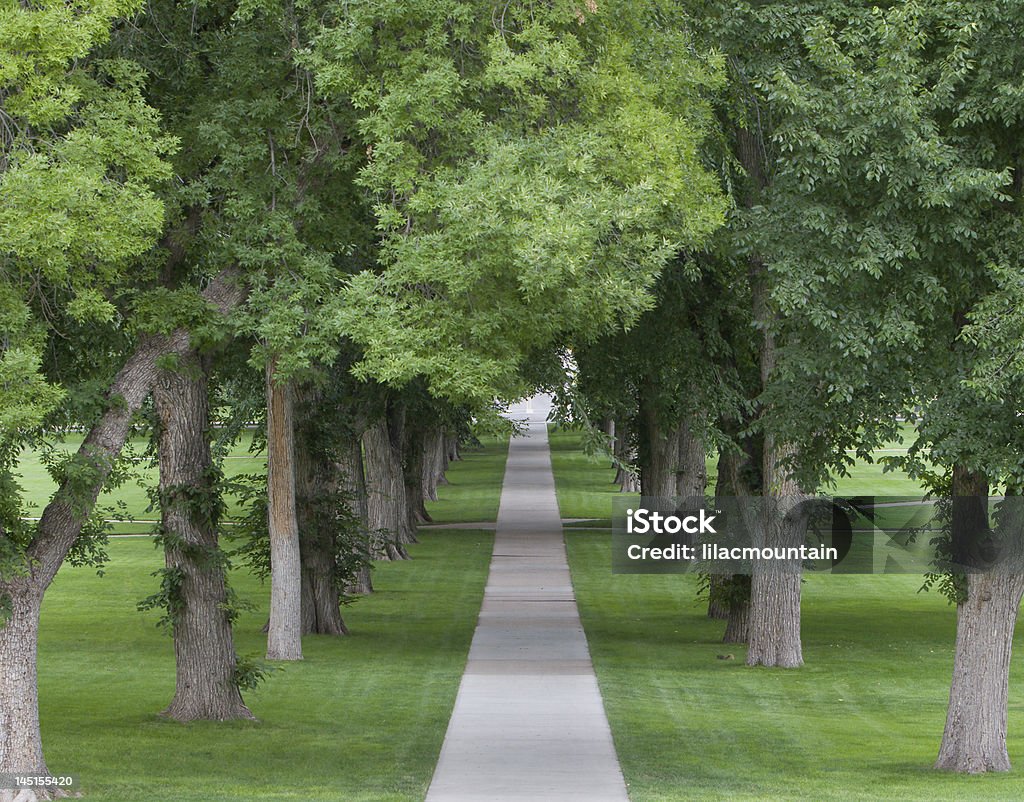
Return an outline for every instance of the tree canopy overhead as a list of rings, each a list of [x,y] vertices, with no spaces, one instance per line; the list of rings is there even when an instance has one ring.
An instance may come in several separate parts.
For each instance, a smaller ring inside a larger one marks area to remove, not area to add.
[[[630,324],[653,303],[648,291],[665,262],[682,247],[697,245],[722,221],[723,200],[697,152],[708,110],[703,95],[721,82],[718,60],[695,50],[671,4],[630,3],[607,10],[595,3],[507,4],[501,8],[444,2],[340,3],[311,56],[320,89],[329,95],[347,93],[360,114],[358,126],[368,158],[358,183],[373,194],[380,240],[380,271],[364,271],[353,278],[338,316],[342,326],[365,350],[359,373],[399,381],[424,373],[436,393],[462,397],[491,397],[497,388],[515,393],[524,356],[571,332],[590,339],[609,326]]]

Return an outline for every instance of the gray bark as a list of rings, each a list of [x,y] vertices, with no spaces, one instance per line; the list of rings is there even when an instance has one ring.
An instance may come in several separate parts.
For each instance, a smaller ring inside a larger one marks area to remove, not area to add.
[[[426,492],[424,485],[424,470],[429,432],[416,422],[410,422],[407,418],[404,423],[402,440],[403,478],[405,485],[406,511],[406,529],[416,535],[419,524],[433,521],[425,507]]]
[[[1018,532],[1010,532],[1004,543],[1010,546],[1010,551],[993,572],[967,574],[967,598],[957,607],[957,630],[954,663],[946,722],[936,765],[939,769],[971,774],[995,771],[1009,771],[1011,767],[1007,749],[1008,688],[1013,636],[1024,587],[1024,576],[1020,572],[1020,545]],[[954,508],[954,537],[965,536],[955,528],[964,527],[968,532],[987,529],[988,485],[984,477],[955,466],[953,480]]]
[[[799,560],[755,560],[752,567],[747,664],[789,668],[798,667],[803,664],[800,628],[801,573],[802,567]],[[803,539],[803,520],[790,514],[802,498],[799,487],[778,463],[787,454],[766,436],[764,476],[773,483],[766,487],[766,513],[762,524],[763,544],[767,548],[799,546]]]
[[[217,523],[210,514],[208,505],[197,508],[194,502],[203,495],[218,492],[211,483],[212,460],[208,435],[209,415],[206,373],[194,352],[181,360],[179,371],[161,371],[153,390],[155,409],[160,421],[159,454],[159,482],[162,529],[165,537],[165,561],[167,568],[181,573],[180,606],[173,623],[177,686],[172,701],[162,714],[179,721],[247,719],[255,718],[244,703],[234,679],[237,659],[227,607],[228,595],[224,563],[219,558]]]
[[[693,421],[684,419],[678,428],[675,486],[675,495],[679,497],[684,504],[697,505],[704,503],[707,486],[706,453],[703,440],[696,434]]]
[[[399,542],[403,544],[418,543],[418,519],[422,505],[422,491],[419,485],[421,474],[421,467],[415,467],[410,470],[408,466],[409,458],[418,465],[417,457],[409,453],[413,448],[406,435],[407,423],[407,411],[405,402],[397,401],[388,404],[387,413],[388,430],[391,448],[385,452],[394,463],[394,469],[397,473],[400,487],[398,496],[402,505],[399,512],[397,533]],[[427,514],[424,507],[421,514]]]
[[[394,452],[386,419],[381,418],[370,426],[362,436],[367,497],[367,509],[369,528],[373,539],[372,552],[375,559],[392,560],[407,559],[407,554],[399,539],[401,535],[400,521],[405,515],[405,488],[400,463]]]
[[[103,414],[89,432],[75,457],[95,469],[89,485],[83,489],[79,478],[64,481],[45,508],[35,536],[27,551],[28,576],[0,582],[0,597],[9,597],[13,613],[0,627],[0,772],[27,770],[46,774],[39,729],[36,664],[39,607],[43,596],[77,537],[130,433],[132,418],[150,393],[157,374],[157,360],[168,355],[184,356],[190,349],[189,333],[182,329],[169,334],[143,337],[114,379],[107,394],[108,404]],[[243,302],[246,293],[236,269],[224,270],[203,292],[203,296],[218,313],[225,315]],[[41,793],[36,798],[49,798]]]
[[[799,560],[755,560],[752,567],[747,664],[791,668],[803,665],[800,629],[801,567]],[[762,460],[762,479],[766,513],[760,529],[765,547],[782,547],[799,546],[803,538],[802,521],[788,514],[803,498],[802,490],[790,474],[786,461],[793,456],[793,450],[769,434],[765,434]],[[773,317],[768,305],[765,268],[758,260],[752,260],[751,269],[754,292],[754,317],[762,324],[763,336],[760,355],[761,386],[766,388],[775,369],[776,345],[772,325]]]
[[[654,389],[648,385],[641,390],[639,402],[639,457],[641,494],[646,497],[671,498],[675,496],[676,488],[676,475],[679,446],[678,429],[664,424],[660,417],[651,397]]]
[[[461,460],[461,456],[459,452],[459,437],[455,434],[447,434],[446,439],[447,461],[450,462]]]
[[[38,719],[37,649],[42,592],[27,576],[6,582],[4,588],[5,600],[10,606],[10,614],[0,632],[0,759],[0,773],[49,775],[44,759]]]
[[[723,638],[723,643],[747,643],[749,639],[749,625],[750,603],[749,599],[735,601],[729,605],[726,618],[727,623]],[[731,581],[735,582],[745,580],[746,577],[734,576]]]
[[[446,444],[446,435],[443,427],[435,427],[429,432],[425,443],[423,473],[423,489],[426,500],[438,501],[437,488],[447,483],[445,476],[448,464],[448,458]]]
[[[273,360],[268,360],[266,372],[268,476],[268,522],[271,562],[271,596],[268,632],[267,660],[302,660],[301,554],[296,509],[294,428],[292,387],[286,382],[276,380]]]
[[[998,571],[984,574],[968,574],[968,599],[958,605],[956,645],[948,711],[936,768],[964,773],[980,773],[992,771],[1009,771],[1011,767],[1007,749],[1008,687],[1013,634],[1024,587],[1024,576],[1018,573]]]

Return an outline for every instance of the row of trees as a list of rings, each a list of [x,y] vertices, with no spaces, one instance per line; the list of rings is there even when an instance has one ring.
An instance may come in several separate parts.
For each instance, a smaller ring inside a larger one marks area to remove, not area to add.
[[[103,560],[98,495],[123,475],[119,458],[132,432],[151,430],[159,473],[160,540],[166,553],[157,590],[142,606],[160,608],[174,635],[178,686],[166,714],[179,720],[249,718],[242,694],[259,670],[237,660],[230,631],[236,612],[220,537],[224,514],[223,452],[247,420],[266,421],[266,483],[253,485],[244,529],[255,534],[245,557],[271,580],[267,658],[301,660],[303,632],[344,634],[340,596],[371,591],[370,561],[402,558],[469,421],[494,416],[494,397],[516,398],[558,368],[556,345],[572,332],[587,339],[636,319],[651,303],[647,288],[679,249],[700,247],[723,219],[725,201],[699,150],[711,116],[705,93],[720,83],[719,58],[697,52],[675,3],[626,3],[607,15],[593,2],[466,4],[444,0],[295,3],[285,0],[185,4],[159,0],[48,0],[0,5],[0,705],[0,773],[46,774],[38,717],[36,647],[42,597],[62,564]],[[58,488],[37,522],[28,518],[16,468],[24,448],[43,448],[73,426],[87,431],[78,453],[50,463]]]
[[[1016,4],[925,2],[876,5],[821,2],[775,4],[706,2],[693,22],[698,40],[727,54],[727,87],[715,97],[716,135],[706,141],[706,158],[716,166],[731,202],[728,221],[706,248],[680,252],[658,280],[658,305],[630,330],[577,345],[579,402],[592,420],[613,421],[619,459],[634,460],[644,495],[705,495],[704,455],[719,454],[717,496],[773,496],[775,515],[760,534],[766,545],[795,545],[803,534],[784,520],[787,509],[896,436],[899,415],[917,421],[908,457],[894,461],[941,498],[976,499],[983,510],[990,493],[1019,494],[1024,437],[1020,406],[1020,301],[1022,244],[1020,139],[1024,110],[1018,85],[1024,51],[1010,34],[1022,11]],[[1010,650],[1024,579],[1017,570],[952,576],[946,585],[957,605],[957,638],[948,716],[936,767],[971,773],[1009,769],[1006,741]],[[750,576],[711,581],[712,612],[729,617],[726,639],[746,641],[748,665],[800,667],[800,566],[761,561]]]
[[[160,469],[159,501],[166,566],[153,599],[173,625],[180,682],[168,713],[179,718],[248,716],[239,688],[253,677],[231,646],[232,604],[218,534],[224,507],[218,456],[243,421],[265,420],[269,476],[253,493],[248,529],[267,532],[248,555],[271,579],[268,657],[300,659],[302,631],[344,633],[338,594],[369,590],[368,560],[400,557],[467,421],[491,415],[493,400],[559,381],[562,349],[571,348],[579,366],[578,391],[590,415],[614,421],[622,460],[636,459],[645,495],[704,496],[704,455],[720,451],[719,494],[775,496],[780,513],[893,434],[897,414],[923,409],[906,467],[951,496],[1016,492],[1021,473],[1019,215],[1020,46],[1010,34],[1021,13],[1013,2],[928,0],[888,7],[832,2],[626,1],[606,10],[596,0],[467,4],[446,0],[351,2],[263,0],[187,5],[165,0],[48,0],[0,5],[0,773],[44,773],[36,691],[36,645],[41,598],[63,562],[100,559],[95,499],[120,473],[117,458],[133,430],[151,425]],[[1009,646],[1024,579],[969,576],[961,584],[956,667],[940,767],[971,771],[1009,768],[1004,739]],[[730,637],[748,640],[748,663],[792,668],[801,664],[799,570],[766,563],[713,589],[730,610]],[[16,476],[20,453],[75,425],[88,431],[79,453],[52,465],[59,487],[38,522],[27,520]],[[797,535],[781,515],[763,532],[766,543],[784,545]]]

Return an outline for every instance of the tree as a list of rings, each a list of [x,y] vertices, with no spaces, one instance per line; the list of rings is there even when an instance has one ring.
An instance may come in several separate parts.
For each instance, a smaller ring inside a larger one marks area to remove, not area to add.
[[[166,567],[162,573],[163,595],[157,601],[165,608],[174,636],[176,667],[176,692],[164,714],[179,721],[245,719],[254,718],[241,698],[237,676],[238,660],[234,646],[231,625],[235,616],[225,574],[225,556],[218,544],[217,528],[225,507],[218,486],[220,478],[212,460],[209,432],[208,366],[194,352],[186,354],[173,369],[162,369],[154,386],[153,401],[159,424],[159,497],[161,514],[160,537],[165,547]]]
[[[168,176],[164,157],[174,144],[158,132],[156,115],[141,99],[138,73],[128,62],[93,62],[89,54],[107,38],[116,18],[135,10],[136,3],[85,2],[76,4],[6,5],[0,12],[0,266],[0,304],[4,309],[0,369],[4,376],[0,432],[0,515],[0,709],[4,709],[4,725],[0,730],[0,772],[47,774],[39,730],[36,663],[39,610],[44,592],[75,542],[126,435],[131,412],[139,406],[138,389],[152,379],[154,357],[178,345],[166,338],[146,342],[112,384],[108,408],[64,471],[64,480],[37,525],[21,521],[20,491],[10,476],[23,442],[43,425],[61,399],[63,393],[42,372],[41,354],[47,335],[47,300],[54,296],[71,317],[96,321],[110,320],[115,310],[104,294],[124,282],[129,261],[150,246],[160,231],[163,210],[150,185]],[[46,791],[26,794],[30,798],[46,798]]]
[[[346,98],[334,104],[317,96],[300,56],[320,11],[315,7],[296,9],[291,3],[267,2],[218,4],[185,9],[172,2],[153,2],[137,25],[118,36],[118,47],[144,64],[149,73],[148,96],[184,144],[176,168],[180,181],[168,190],[170,209],[183,234],[178,243],[196,264],[234,264],[242,271],[249,292],[244,306],[233,319],[235,335],[250,343],[251,368],[264,375],[268,431],[268,521],[273,554],[268,655],[276,660],[301,658],[301,548],[296,508],[293,398],[314,365],[332,362],[340,340],[326,310],[349,263],[362,267],[373,257],[368,210],[352,186],[352,173],[361,160],[360,149],[351,147],[352,114]]]
[[[915,404],[924,408],[910,456],[901,463],[950,499],[953,545],[964,527],[979,531],[990,486],[1000,484],[1012,495],[1018,486],[1021,429],[1015,373],[1001,369],[1004,383],[980,383],[1000,358],[999,318],[991,313],[1007,304],[1005,277],[1020,263],[1021,221],[1015,205],[1020,195],[1018,148],[1022,107],[1011,88],[1022,56],[1017,40],[1004,36],[1004,27],[1020,10],[1005,3],[967,4],[936,2],[826,19],[808,27],[804,42],[815,79],[780,71],[768,88],[787,120],[775,130],[788,159],[773,184],[779,198],[764,219],[775,233],[776,298],[787,315],[791,335],[786,380],[776,383],[778,409],[798,409],[783,400],[799,392],[804,400],[800,421],[777,422],[800,443],[808,473],[843,469],[839,448],[855,442],[862,451],[892,426],[894,412]],[[1012,560],[1000,571],[967,574],[957,594],[958,634],[949,710],[937,767],[967,772],[1009,769],[1005,740],[1009,649],[1024,579]],[[923,456],[943,470],[938,476],[925,468]]]
[[[695,55],[670,4],[628,4],[607,15],[595,6],[509,4],[496,23],[487,7],[473,8],[444,0],[340,5],[319,39],[313,57],[320,89],[329,96],[350,96],[359,111],[370,158],[358,179],[375,197],[381,240],[381,271],[356,274],[347,290],[340,324],[366,352],[356,371],[398,385],[424,375],[433,395],[489,402],[495,393],[513,398],[525,391],[521,373],[530,355],[546,350],[573,331],[583,340],[636,317],[651,304],[645,291],[679,246],[702,241],[721,220],[721,205],[713,181],[698,161],[697,146],[707,111],[702,92],[716,81],[715,61]]]

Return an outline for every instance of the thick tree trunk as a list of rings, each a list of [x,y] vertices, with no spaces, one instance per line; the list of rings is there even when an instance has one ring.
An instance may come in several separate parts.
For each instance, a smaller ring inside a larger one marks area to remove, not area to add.
[[[107,408],[85,438],[74,459],[92,470],[87,486],[82,486],[83,473],[79,471],[63,482],[43,512],[36,534],[26,553],[29,576],[0,584],[0,593],[10,596],[13,615],[0,626],[0,772],[28,770],[46,774],[41,752],[36,683],[36,651],[38,635],[38,613],[42,597],[88,518],[117,458],[130,433],[132,419],[151,391],[158,369],[157,360],[168,355],[184,356],[190,349],[189,333],[178,329],[170,335],[144,336],[115,378],[107,394]],[[226,314],[242,303],[246,295],[237,269],[224,270],[203,292],[203,296],[218,313]],[[48,798],[39,793],[34,798]]]
[[[302,634],[348,635],[348,631],[340,612],[340,596],[334,577],[336,568],[335,555],[330,543],[320,533],[312,532],[301,538],[302,558]]]
[[[651,398],[653,389],[648,386],[641,391],[639,405],[639,457],[641,494],[646,497],[673,498],[676,491],[676,475],[679,447],[678,429],[664,425]]]
[[[424,503],[426,496],[423,478],[429,432],[415,423],[406,419],[403,429],[402,445],[403,463],[403,477],[405,485],[406,509],[406,525],[413,533],[417,532],[418,524],[432,522]]]
[[[271,597],[268,633],[267,660],[302,660],[301,554],[296,508],[294,429],[292,387],[286,382],[276,380],[273,360],[268,360],[266,372],[268,473],[268,521],[271,561]]]
[[[372,539],[372,554],[375,559],[391,560],[408,559],[400,540],[400,521],[405,515],[404,483],[399,461],[395,458],[386,419],[380,419],[368,428],[362,437],[364,452],[368,523]]]
[[[0,592],[10,607],[9,616],[0,632],[0,752],[0,774],[49,775],[43,755],[38,718],[37,661],[37,649],[42,592],[26,576],[0,585]],[[38,795],[30,798],[48,799],[53,797]],[[0,800],[5,792],[0,791]]]
[[[235,680],[236,656],[227,606],[228,596],[225,569],[218,547],[217,522],[211,512],[217,505],[200,503],[217,491],[211,476],[212,462],[208,437],[209,417],[206,374],[194,352],[182,360],[178,371],[161,371],[153,389],[154,405],[160,421],[159,456],[159,489],[166,567],[180,576],[180,605],[173,619],[173,631],[176,667],[176,691],[164,715],[180,721],[246,719],[254,718],[244,703]]]
[[[684,504],[703,504],[707,487],[706,453],[703,440],[694,432],[694,421],[684,419],[679,428],[677,438],[677,446],[678,450],[676,462],[675,493]]]
[[[723,638],[723,643],[747,643],[749,639],[749,623],[750,603],[749,599],[736,599],[729,605],[727,613],[727,623]],[[747,579],[741,576],[734,576],[731,581],[735,582]]]
[[[368,520],[367,495],[362,454],[362,446],[359,438],[353,437],[346,448],[341,451],[338,462],[335,466],[339,485],[358,520],[364,537],[369,538],[370,529]],[[352,583],[344,589],[347,594],[352,595],[373,593],[371,569],[368,565],[360,569]],[[368,539],[365,547],[370,551],[370,544]]]
[[[459,436],[456,434],[447,434],[445,439],[447,454],[447,461],[450,462],[461,460],[462,458],[459,451]]]
[[[989,573],[968,574],[968,599],[958,605],[955,656],[946,723],[935,768],[965,773],[981,773],[991,771],[1009,771],[1011,767],[1006,745],[1009,676],[1013,634],[1024,587],[1024,575],[997,570]]]
[[[440,427],[435,427],[428,433],[425,442],[422,484],[424,495],[427,500],[438,501],[437,488],[442,485],[447,483],[445,476],[448,462],[447,458],[446,437],[444,429]]]
[[[755,560],[752,567],[747,664],[789,668],[803,665],[800,630],[801,564],[799,560]],[[799,546],[803,539],[803,520],[789,515],[802,499],[801,487],[793,480],[786,462],[794,452],[769,434],[764,438],[762,478],[765,507],[761,529],[764,546],[769,548]],[[765,267],[755,260],[751,264],[754,293],[754,317],[764,326],[760,358],[761,386],[766,387],[775,368],[776,358],[776,345],[772,328],[772,314],[768,307]]]
[[[387,409],[388,432],[391,448],[387,453],[394,464],[393,470],[397,473],[399,486],[399,508],[397,536],[400,543],[409,544],[418,542],[417,519],[418,508],[422,506],[421,490],[418,485],[420,476],[418,471],[410,472],[407,467],[406,438],[406,425],[407,411],[406,404],[401,401],[389,402]],[[410,483],[415,483],[415,489],[410,488]]]
[[[340,595],[336,580],[337,564],[335,535],[331,522],[325,520],[324,500],[336,497],[335,489],[332,485],[334,470],[327,453],[320,449],[315,441],[316,434],[307,417],[316,414],[313,394],[307,391],[302,394],[305,403],[299,404],[300,420],[297,430],[295,457],[296,513],[299,532],[301,571],[301,608],[302,634],[347,635],[348,631],[340,613]]]
[[[799,560],[770,560],[755,560],[752,567],[747,664],[789,668],[803,665],[800,625],[801,574],[802,566]],[[766,511],[762,517],[763,545],[768,548],[798,547],[803,540],[804,519],[790,514],[802,499],[799,487],[778,464],[786,454],[766,437],[765,448],[765,477],[777,477],[770,494],[766,492]]]
[[[1013,635],[1024,588],[1024,576],[1020,572],[1020,551],[1019,532],[1010,532],[1003,540],[1012,550],[993,571],[967,573],[967,598],[957,607],[957,629],[954,664],[946,723],[935,768],[965,773],[982,773],[992,771],[1009,771],[1011,767],[1007,750],[1008,687]],[[953,479],[953,536],[966,541],[987,528],[988,487],[986,478],[955,465]]]

